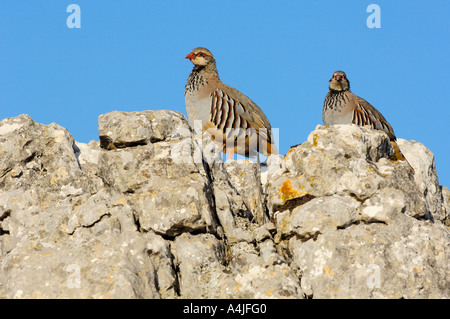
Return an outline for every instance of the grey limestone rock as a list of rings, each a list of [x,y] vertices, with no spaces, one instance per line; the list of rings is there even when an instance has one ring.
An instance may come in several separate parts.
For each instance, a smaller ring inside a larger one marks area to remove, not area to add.
[[[271,220],[261,225],[255,219],[258,196],[254,162],[245,160],[223,162],[219,151],[209,139],[192,131],[183,115],[178,112],[160,110],[136,112],[112,112],[99,116],[99,140],[87,144],[76,142],[67,130],[56,124],[45,125],[37,123],[25,114],[0,121],[0,298],[449,298],[449,265],[450,241],[449,229],[450,191],[439,184],[432,153],[419,142],[399,140],[399,145],[415,172],[405,162],[390,160],[393,150],[385,133],[354,126],[317,126],[305,142],[291,149],[287,154],[270,156],[262,167],[263,208]]]

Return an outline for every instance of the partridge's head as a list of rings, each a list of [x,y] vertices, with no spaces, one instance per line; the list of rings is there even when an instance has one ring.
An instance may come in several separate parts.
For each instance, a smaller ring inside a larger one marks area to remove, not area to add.
[[[215,62],[215,60],[211,52],[207,49],[202,47],[199,47],[194,49],[188,54],[187,54],[185,58],[189,59],[194,65],[199,66],[205,66],[213,62]]]
[[[343,91],[348,90],[350,89],[350,85],[349,81],[346,76],[345,72],[341,71],[335,71],[333,74],[332,78],[329,80],[330,84],[329,83],[329,88],[336,91]]]

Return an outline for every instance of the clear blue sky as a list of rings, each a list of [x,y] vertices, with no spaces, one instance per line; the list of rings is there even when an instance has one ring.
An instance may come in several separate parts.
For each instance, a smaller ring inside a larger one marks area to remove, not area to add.
[[[398,137],[422,142],[434,153],[441,185],[450,186],[449,148],[450,92],[450,0],[420,1],[416,0],[276,1],[229,0],[225,1],[81,0],[0,0],[0,119],[26,113],[38,122],[46,124],[54,122],[68,129],[78,142],[98,140],[97,120],[99,115],[115,110],[130,111],[169,109],[185,113],[184,86],[193,65],[183,57],[196,46],[208,47],[215,55],[221,79],[250,97],[264,110],[273,127],[280,130],[280,152],[285,154],[291,146],[305,141],[308,135],[321,121],[322,106],[331,74],[338,69],[346,71],[354,93],[366,99],[382,112],[393,127]],[[67,16],[66,8],[71,2],[81,7],[81,28],[69,29],[66,24]],[[366,7],[373,2],[381,7],[381,28],[368,29]]]

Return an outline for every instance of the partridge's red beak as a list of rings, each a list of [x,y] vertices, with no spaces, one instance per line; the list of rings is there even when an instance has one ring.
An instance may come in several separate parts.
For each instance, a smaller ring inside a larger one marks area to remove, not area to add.
[[[340,75],[336,75],[335,78],[338,82],[339,81],[342,79],[342,76]]]
[[[190,59],[194,59],[195,57],[196,56],[192,53],[190,53],[186,55],[185,58]]]

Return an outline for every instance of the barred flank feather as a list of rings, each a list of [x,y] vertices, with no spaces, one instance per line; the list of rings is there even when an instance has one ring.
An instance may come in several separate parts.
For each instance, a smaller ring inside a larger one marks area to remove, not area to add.
[[[214,125],[224,136],[223,143],[223,151],[226,152],[231,150],[245,156],[250,157],[255,156],[257,151],[267,156],[275,152],[273,144],[272,135],[270,124],[268,127],[259,127],[249,119],[245,106],[220,89],[217,89],[211,93],[211,116],[210,120]]]

